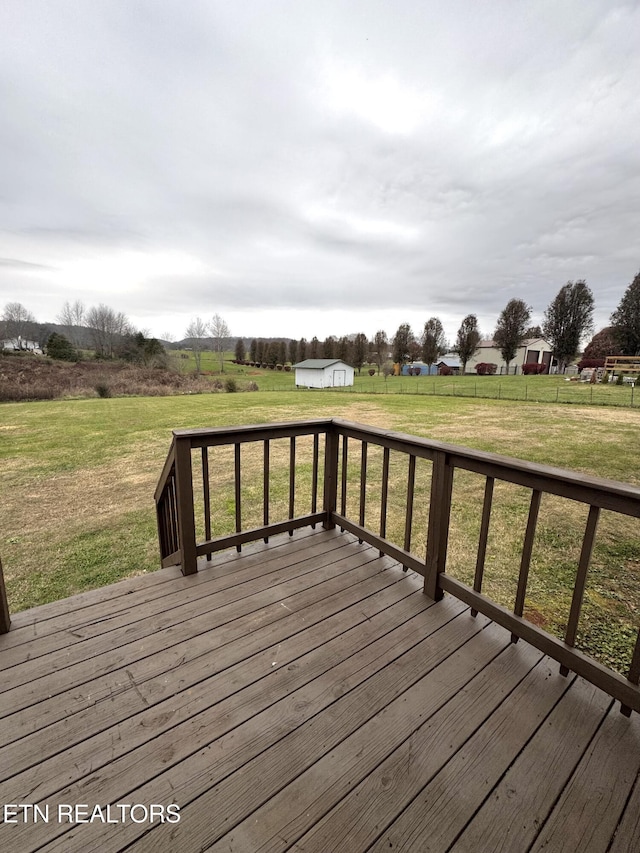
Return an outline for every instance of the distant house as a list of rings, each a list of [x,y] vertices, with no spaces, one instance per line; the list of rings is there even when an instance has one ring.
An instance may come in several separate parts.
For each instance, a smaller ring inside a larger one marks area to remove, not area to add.
[[[12,351],[29,351],[41,354],[42,350],[39,343],[37,342],[24,339],[19,336],[17,338],[11,339],[7,339],[0,341],[0,348]]]
[[[443,372],[442,369],[445,368],[449,370],[454,374],[459,374],[461,370],[461,364],[459,356],[455,353],[447,353],[440,357],[436,365],[437,371],[439,373]],[[447,370],[444,371],[446,374]]]
[[[405,376],[420,375],[433,375],[437,374],[437,366],[432,363],[430,370],[428,365],[420,360],[412,363],[402,365],[401,375]]]
[[[329,388],[349,386],[354,385],[354,368],[339,359],[307,359],[294,365],[296,386],[312,388]]]
[[[543,338],[526,339],[518,349],[514,358],[509,364],[509,374],[517,374],[522,372],[522,365],[532,363],[545,365],[544,373],[551,372],[552,362],[552,346]],[[507,367],[501,353],[494,340],[481,340],[474,356],[467,362],[466,369],[467,373],[474,372],[477,364],[482,363],[492,363],[497,365],[497,374],[506,374]]]

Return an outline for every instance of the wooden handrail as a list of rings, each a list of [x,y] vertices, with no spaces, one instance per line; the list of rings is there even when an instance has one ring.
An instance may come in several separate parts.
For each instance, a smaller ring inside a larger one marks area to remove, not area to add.
[[[447,591],[471,606],[472,616],[481,612],[511,631],[514,642],[522,637],[561,663],[561,672],[576,671],[619,699],[625,712],[640,711],[640,638],[636,645],[627,679],[573,649],[600,509],[640,519],[640,488],[623,483],[338,419],[324,418],[306,421],[174,431],[172,444],[155,494],[163,565],[179,563],[185,574],[197,571],[197,557],[228,547],[240,548],[244,543],[302,527],[320,522],[328,529],[339,526],[424,576],[424,593],[437,600]],[[546,493],[589,505],[589,512],[564,641],[558,640],[523,618],[529,571],[539,508]],[[511,611],[491,601],[482,591],[495,480],[531,489],[531,502],[522,549],[515,602]],[[473,589],[446,574],[453,482],[456,468],[486,477]],[[208,448],[234,446],[234,472],[235,534],[213,537],[210,507]],[[241,474],[242,444],[263,443],[263,526],[246,530],[243,524]],[[400,453],[408,458],[406,497],[404,501],[404,548],[388,540],[390,453]],[[270,441],[289,438],[288,471],[288,513],[286,519],[272,522],[269,513],[269,479],[273,469]],[[425,557],[411,553],[417,459],[430,461],[432,469]],[[383,449],[379,532],[367,528],[370,450],[374,445]],[[297,437],[313,437],[312,481],[308,506],[301,507],[296,489]],[[202,458],[205,539],[196,542],[192,461]],[[354,514],[348,511],[350,447],[354,441],[362,443],[354,464],[358,467]],[[319,438],[324,435],[324,461],[321,465]],[[319,487],[322,495],[322,511],[316,509]]]

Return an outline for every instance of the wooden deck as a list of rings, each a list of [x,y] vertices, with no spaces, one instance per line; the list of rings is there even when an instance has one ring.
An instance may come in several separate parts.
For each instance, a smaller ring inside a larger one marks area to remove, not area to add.
[[[422,579],[349,534],[317,528],[252,545],[241,554],[222,553],[196,575],[182,576],[176,566],[16,615],[10,633],[0,637],[0,805],[7,820],[0,828],[0,849],[7,851],[203,851],[422,851],[640,851],[640,717],[620,715],[619,704],[580,678],[560,676],[557,664],[523,642],[511,644],[509,633],[449,596],[434,604],[422,594]],[[71,807],[83,806],[77,815],[90,823],[58,822]],[[179,804],[179,823],[159,821],[171,803]],[[19,804],[39,805],[38,813]]]

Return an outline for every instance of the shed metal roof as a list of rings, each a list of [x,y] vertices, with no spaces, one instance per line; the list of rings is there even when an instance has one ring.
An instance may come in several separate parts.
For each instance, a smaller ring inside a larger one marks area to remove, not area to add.
[[[329,366],[340,363],[347,365],[340,359],[306,359],[292,366],[295,368],[316,369],[324,369]]]

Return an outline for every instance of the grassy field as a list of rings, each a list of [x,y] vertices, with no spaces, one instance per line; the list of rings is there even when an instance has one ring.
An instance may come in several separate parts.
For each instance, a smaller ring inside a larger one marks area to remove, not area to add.
[[[278,393],[209,394],[169,397],[92,399],[3,405],[0,429],[0,460],[3,488],[0,547],[13,612],[159,566],[154,515],[153,492],[174,428],[277,421],[331,415],[639,484],[637,457],[637,412],[618,408],[553,405],[497,399],[400,393],[311,392],[291,390]],[[624,665],[640,614],[640,531],[636,522],[622,521],[604,512],[598,537],[585,605],[581,645],[612,665]],[[565,622],[587,509],[571,502],[545,498],[535,548],[527,610],[528,616],[557,634]],[[487,562],[487,592],[501,602],[512,606],[528,501],[525,490],[498,485]],[[447,570],[468,582],[473,571],[483,485],[480,478],[460,471],[455,480],[451,545]],[[418,555],[423,548],[429,473],[419,470],[414,545]],[[405,480],[401,465],[393,477],[400,507]],[[232,516],[232,504],[226,497],[220,508],[221,515]],[[372,475],[379,464],[374,452],[370,465]],[[376,511],[374,488],[371,495],[371,519]],[[292,376],[268,371],[275,378],[292,380]],[[559,382],[552,377],[539,377],[541,381]]]
[[[368,368],[364,367],[360,375],[356,374],[353,386],[342,389],[336,393],[351,394],[399,394],[404,395],[465,397],[535,402],[632,407],[640,407],[640,391],[631,385],[593,384],[569,381],[564,376],[479,376],[472,374],[464,376],[400,377],[368,376]],[[236,378],[239,390],[253,381],[261,391],[295,391],[295,373],[231,364],[232,353],[228,353],[225,365],[225,376]],[[202,355],[202,370],[212,377],[220,378],[218,357],[213,353],[205,351]],[[193,354],[174,352],[172,357],[181,371],[190,372],[194,370]],[[297,389],[301,393],[311,393],[304,389]]]

